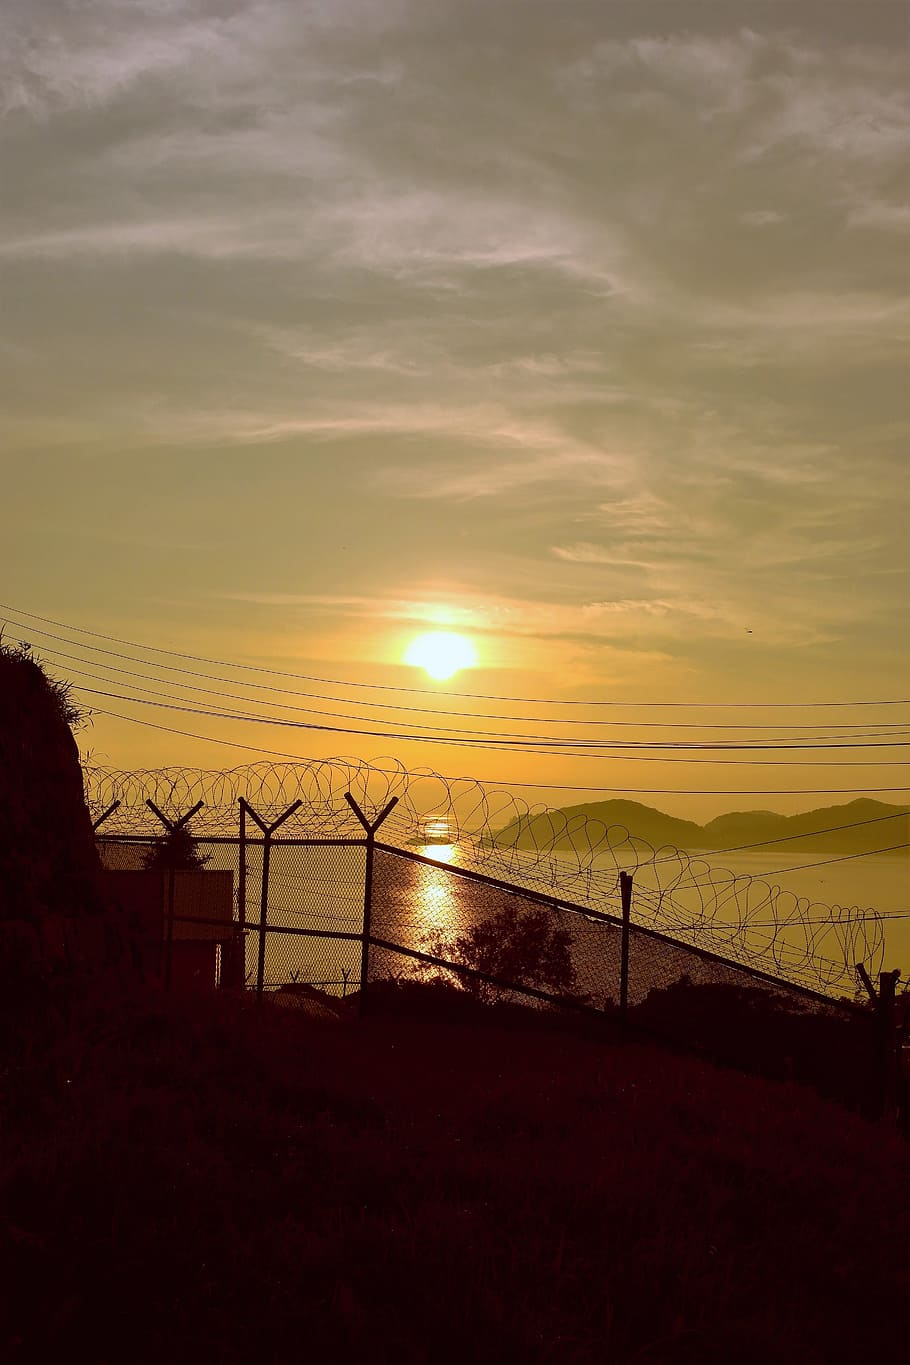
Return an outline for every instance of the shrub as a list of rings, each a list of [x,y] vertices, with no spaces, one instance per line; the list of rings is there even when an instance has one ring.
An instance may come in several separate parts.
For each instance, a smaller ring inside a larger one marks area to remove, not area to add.
[[[522,912],[510,906],[455,936],[442,933],[431,935],[426,943],[432,955],[483,973],[505,984],[523,985],[548,992],[560,998],[580,1000],[576,992],[577,980],[572,958],[572,935],[568,930],[554,927],[552,914],[546,909]],[[481,1000],[491,1000],[501,992],[496,985],[465,973],[453,971],[449,974],[460,988]]]
[[[210,860],[211,855],[201,855],[198,849],[197,841],[186,826],[178,826],[156,839],[145,858],[144,867],[148,869],[202,870]]]

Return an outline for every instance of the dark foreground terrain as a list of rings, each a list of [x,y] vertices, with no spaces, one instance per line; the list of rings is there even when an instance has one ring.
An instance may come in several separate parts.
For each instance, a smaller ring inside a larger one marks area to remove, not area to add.
[[[588,1036],[517,1013],[429,1009],[417,1001],[360,1022],[324,1023],[284,1009],[231,1000],[194,1001],[141,992],[118,1000],[112,990],[17,1011],[4,1041],[0,1349],[3,1361],[179,1362],[365,1361],[659,1362],[829,1365],[901,1358],[910,1341],[910,1146],[800,1087],[747,1077],[651,1046]]]

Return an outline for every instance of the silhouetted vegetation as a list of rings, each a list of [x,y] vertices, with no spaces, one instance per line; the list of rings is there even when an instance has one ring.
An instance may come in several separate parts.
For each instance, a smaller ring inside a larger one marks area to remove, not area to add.
[[[0,629],[0,677],[4,669],[16,670],[36,695],[49,701],[55,713],[69,729],[76,730],[86,723],[88,717],[75,703],[72,696],[72,683],[51,678],[33,652],[32,646],[28,642],[5,643]],[[0,696],[4,689],[0,684]]]
[[[508,906],[458,935],[439,932],[427,936],[426,951],[431,955],[453,961],[502,981],[525,985],[563,997],[574,996],[577,984],[572,955],[572,934],[567,930],[554,927],[551,914],[545,909],[529,911]],[[493,1000],[498,993],[498,987],[467,973],[451,972],[455,986],[482,1000]]]
[[[202,855],[199,851],[197,842],[188,828],[184,825],[167,831],[154,841],[145,857],[143,866],[148,869],[201,870],[211,861],[211,855]]]
[[[654,991],[629,1013],[632,1022],[683,1046],[696,1048],[709,1056],[770,1077],[799,1081],[866,1114],[874,1114],[879,1094],[879,1079],[875,1073],[874,1020],[869,1011],[838,1012],[795,1008],[791,999],[773,990],[720,983],[695,985],[685,976],[667,988]]]
[[[462,1017],[385,1015],[379,991],[367,1023],[318,1023],[245,1000],[183,1000],[153,993],[68,1001],[58,1029],[4,1054],[1,1250],[7,1268],[0,1312],[0,1356],[13,1362],[78,1359],[143,1362],[366,1359],[384,1365],[448,1361],[694,1365],[851,1364],[861,1356],[893,1359],[910,1259],[898,1212],[910,1197],[910,1148],[799,1087],[756,1080],[647,1045],[606,1046],[564,1027],[569,1016],[481,1006],[462,992],[429,990],[463,1006]]]

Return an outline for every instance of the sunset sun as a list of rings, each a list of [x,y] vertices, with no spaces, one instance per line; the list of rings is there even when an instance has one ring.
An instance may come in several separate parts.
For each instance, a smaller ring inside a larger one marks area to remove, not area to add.
[[[430,676],[439,681],[448,680],[461,670],[474,667],[477,661],[476,651],[471,643],[463,636],[448,632],[429,632],[416,637],[409,646],[405,654],[405,663],[421,668]]]

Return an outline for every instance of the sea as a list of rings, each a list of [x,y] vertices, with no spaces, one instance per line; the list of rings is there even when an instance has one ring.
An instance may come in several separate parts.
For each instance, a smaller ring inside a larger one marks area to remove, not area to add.
[[[743,852],[703,863],[693,850],[693,885],[683,888],[673,882],[673,869],[661,873],[661,885],[672,901],[677,924],[708,911],[721,924],[735,922],[746,902],[756,923],[769,924],[768,886],[782,889],[775,902],[777,917],[788,920],[787,941],[804,942],[808,932],[814,951],[834,960],[845,955],[843,932],[825,927],[830,915],[852,922],[878,912],[884,937],[878,964],[882,969],[898,968],[910,979],[910,857],[881,855],[831,862],[837,853],[826,853],[823,861],[811,854]],[[277,928],[359,933],[363,915],[364,849],[276,845],[272,851],[266,922]],[[360,969],[359,942],[277,933],[268,935],[265,968],[266,986],[307,981],[339,995],[357,988]],[[469,849],[454,845],[415,847],[414,851],[439,865],[410,864],[406,910],[411,923],[415,914],[429,932],[455,931],[466,920],[459,900],[467,895],[464,881],[445,872],[447,864],[477,865]],[[655,894],[657,883],[653,869],[636,872],[632,920],[663,928]],[[557,856],[547,886],[557,900],[584,901],[584,881],[572,860]],[[261,848],[252,844],[247,853],[246,920],[258,922],[261,896]],[[602,897],[605,888],[609,894],[615,873],[613,858],[600,856],[591,865],[593,884],[601,887],[600,908],[618,910],[618,893],[608,905]],[[231,867],[238,885],[237,847],[215,845],[210,867]],[[249,934],[247,965],[251,980],[255,980],[258,934]],[[763,928],[752,946],[769,936]]]

